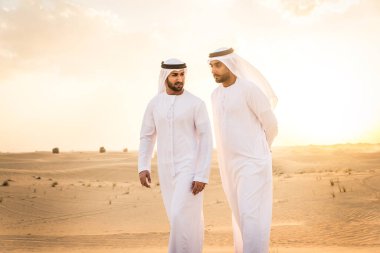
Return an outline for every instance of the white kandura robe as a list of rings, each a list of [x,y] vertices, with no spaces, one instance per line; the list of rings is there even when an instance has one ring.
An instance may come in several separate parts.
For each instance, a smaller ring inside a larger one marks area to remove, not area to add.
[[[269,246],[270,229],[272,214],[272,158],[270,148],[272,142],[277,133],[277,121],[271,109],[269,101],[260,89],[252,83],[238,78],[234,84],[226,88],[221,85],[213,91],[212,98],[213,112],[219,164],[223,188],[232,212],[235,253],[269,253]]]
[[[157,146],[158,172],[163,200],[170,225],[169,253],[202,253],[203,241],[203,192],[194,196],[191,191],[191,185],[193,181],[208,183],[212,150],[212,140],[211,129],[207,111],[204,102],[185,90],[182,95],[169,95],[165,92],[160,93],[152,99],[147,107],[143,120],[140,137],[139,160],[139,173],[143,170],[150,170],[150,163],[156,137],[157,135]]]

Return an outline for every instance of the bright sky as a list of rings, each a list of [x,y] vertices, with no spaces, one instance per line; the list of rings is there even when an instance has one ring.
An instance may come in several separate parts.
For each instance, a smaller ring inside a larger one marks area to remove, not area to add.
[[[51,149],[56,146],[65,151],[78,150],[96,150],[103,145],[109,150],[137,149],[142,115],[148,102],[156,93],[160,62],[168,58],[179,58],[187,63],[189,69],[185,88],[206,101],[211,118],[210,94],[216,85],[211,75],[207,60],[208,53],[220,47],[233,47],[236,52],[256,66],[267,78],[280,99],[275,112],[279,120],[280,134],[273,145],[293,145],[368,142],[380,142],[380,0],[231,0],[142,0],[138,1],[112,0],[103,1],[97,0],[0,0],[0,152],[19,152]]]

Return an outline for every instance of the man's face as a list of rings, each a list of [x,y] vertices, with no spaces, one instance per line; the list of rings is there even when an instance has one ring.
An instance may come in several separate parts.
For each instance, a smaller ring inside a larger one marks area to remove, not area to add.
[[[217,83],[223,83],[227,81],[231,78],[231,71],[221,62],[217,60],[214,60],[210,62],[211,71]]]
[[[184,86],[185,76],[185,72],[184,70],[181,70],[177,71],[172,71],[167,78],[167,87],[173,91],[182,91]]]

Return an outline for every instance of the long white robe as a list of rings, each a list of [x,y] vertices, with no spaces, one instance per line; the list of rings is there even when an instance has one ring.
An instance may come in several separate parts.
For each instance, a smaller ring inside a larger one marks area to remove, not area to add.
[[[272,211],[272,158],[270,148],[272,142],[277,133],[277,121],[271,109],[269,101],[257,86],[244,80],[238,78],[234,84],[226,88],[221,85],[213,91],[212,98],[215,131],[217,144],[219,165],[223,187],[225,193],[232,212],[232,218],[235,249],[235,253],[267,253],[269,249],[269,242]]]
[[[165,92],[160,93],[151,100],[147,107],[143,120],[140,137],[139,160],[139,172],[151,169],[151,157],[155,142],[157,136],[157,147],[158,171],[161,191],[167,215],[170,223],[169,253],[202,253],[203,239],[203,192],[194,196],[191,191],[191,185],[193,181],[208,183],[212,150],[212,138],[210,124],[205,104],[200,99],[185,90],[182,95],[169,95]]]

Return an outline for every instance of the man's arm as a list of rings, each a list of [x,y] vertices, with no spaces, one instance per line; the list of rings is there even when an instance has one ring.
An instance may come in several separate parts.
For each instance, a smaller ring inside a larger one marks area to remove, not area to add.
[[[268,110],[260,114],[260,120],[263,128],[265,132],[267,141],[270,148],[274,140],[278,133],[278,125],[277,120],[272,110]]]
[[[277,120],[271,108],[270,102],[263,92],[255,85],[248,88],[250,90],[246,93],[248,97],[247,98],[248,105],[253,113],[255,114],[260,122],[265,133],[269,148],[271,148],[274,139],[278,133],[278,125]]]
[[[151,159],[156,139],[156,129],[153,116],[153,107],[152,102],[150,102],[145,112],[140,133],[139,159],[138,162],[138,169],[140,181],[142,185],[149,188],[151,186],[147,183],[151,183],[150,170],[151,172]]]
[[[195,114],[195,126],[198,139],[198,144],[197,159],[195,175],[194,180],[192,187],[193,194],[196,194],[202,191],[209,179],[211,158],[212,154],[212,137],[210,123],[208,116],[207,110],[203,101],[197,108]]]

